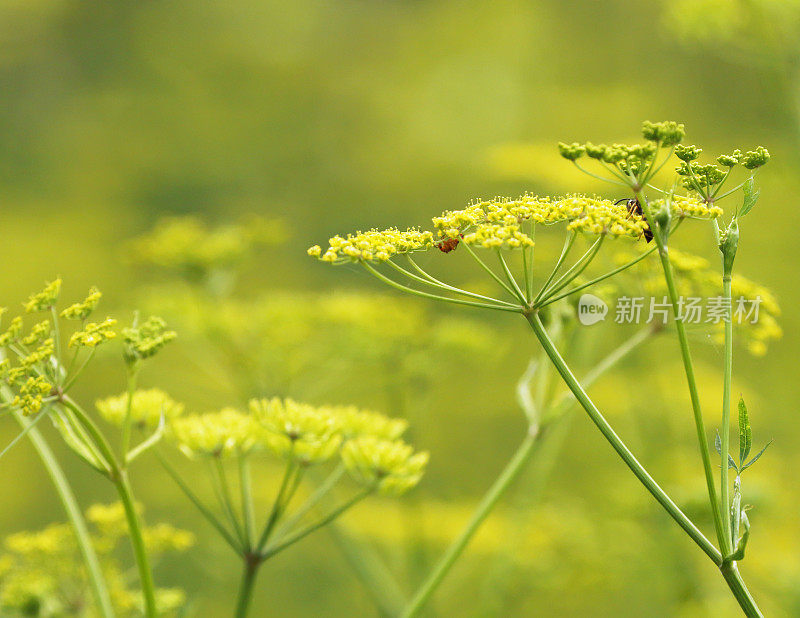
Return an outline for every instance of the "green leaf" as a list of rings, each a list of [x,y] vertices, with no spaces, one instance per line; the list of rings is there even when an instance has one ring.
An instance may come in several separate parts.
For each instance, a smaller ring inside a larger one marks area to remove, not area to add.
[[[749,420],[748,412],[743,399],[741,396],[738,404],[739,418],[739,443],[740,455],[739,460],[740,464],[744,463],[749,455],[752,445],[752,432]]]
[[[743,191],[744,195],[744,199],[742,207],[740,211],[740,216],[744,216],[749,213],[755,205],[759,197],[760,191],[754,190],[754,180],[751,176],[744,184]]]
[[[716,433],[714,445],[717,452],[717,453],[721,455],[721,439],[719,433],[717,429]]]
[[[769,441],[751,460],[742,466],[742,471],[743,471],[755,463],[772,443],[774,441],[772,440]]]

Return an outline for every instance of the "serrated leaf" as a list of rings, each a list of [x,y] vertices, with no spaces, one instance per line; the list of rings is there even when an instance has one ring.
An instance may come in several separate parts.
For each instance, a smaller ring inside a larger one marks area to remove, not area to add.
[[[750,453],[752,445],[752,432],[749,420],[749,415],[742,396],[738,402],[739,421],[739,443],[740,455],[739,460],[741,465],[745,462]]]
[[[754,190],[754,180],[751,176],[744,184],[743,190],[744,196],[743,204],[740,212],[740,216],[744,216],[750,212],[758,200],[761,191]]]
[[[733,469],[737,471],[738,474],[739,470],[734,460],[730,454],[728,454],[728,457],[729,469]]]
[[[751,460],[742,466],[742,471],[743,471],[755,463],[772,443],[774,441],[772,440],[769,441]]]

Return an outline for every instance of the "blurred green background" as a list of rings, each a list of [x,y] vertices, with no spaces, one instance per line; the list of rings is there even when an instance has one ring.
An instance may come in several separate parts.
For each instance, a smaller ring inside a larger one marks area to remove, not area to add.
[[[359,269],[329,269],[307,258],[305,248],[336,234],[360,228],[427,224],[429,217],[479,196],[602,190],[556,156],[555,141],[635,141],[642,119],[684,121],[689,138],[711,153],[765,144],[774,158],[760,176],[762,201],[743,227],[737,270],[774,290],[784,309],[784,337],[763,359],[737,355],[734,389],[748,396],[757,444],[775,436],[775,444],[746,480],[754,532],[742,570],[767,616],[800,616],[800,495],[791,458],[800,437],[796,420],[797,280],[795,205],[800,127],[797,31],[800,9],[792,2],[471,1],[92,2],[4,0],[0,5],[0,265],[0,304],[14,306],[58,274],[65,279],[63,298],[78,300],[92,283],[105,291],[104,310],[126,321],[138,305],[167,316],[182,337],[143,372],[143,385],[161,387],[197,412],[240,403],[249,395],[287,395],[317,403],[355,403],[411,418],[413,442],[432,453],[429,472],[417,491],[399,500],[368,499],[342,521],[343,531],[373,546],[409,594],[467,517],[524,434],[524,420],[514,400],[515,384],[535,349],[534,339],[512,318],[431,306],[420,299],[398,299]],[[437,594],[428,612],[441,616],[728,616],[738,611],[713,566],[648,497],[583,415],[576,415],[550,474],[530,473],[496,512]],[[285,222],[285,242],[260,248],[242,267],[231,295],[243,313],[272,299],[281,309],[260,318],[277,339],[219,354],[214,333],[193,325],[181,291],[163,272],[133,265],[127,243],[167,215],[191,214],[215,226],[252,214]],[[676,343],[667,337],[640,350],[592,390],[598,402],[655,477],[712,532],[700,509],[704,487]],[[331,536],[324,530],[265,566],[254,616],[371,616],[377,613]],[[186,589],[192,616],[223,616],[230,609],[240,566],[151,459],[136,469],[133,481],[149,518],[194,530],[200,539],[194,550],[158,565],[157,582]],[[64,520],[63,511],[32,449],[24,442],[1,461],[0,535]],[[401,336],[390,325],[337,340],[313,307],[335,291],[383,293],[411,323]],[[695,337],[709,431],[719,419],[721,348]],[[123,390],[123,365],[107,351],[79,386],[84,402]],[[112,499],[109,488],[60,448],[84,504]],[[582,372],[626,333],[607,323],[571,359]],[[708,229],[677,239],[716,261]],[[274,490],[274,471],[264,469],[263,497]],[[4,444],[17,432],[9,419],[0,429]],[[242,384],[247,355],[260,358]]]

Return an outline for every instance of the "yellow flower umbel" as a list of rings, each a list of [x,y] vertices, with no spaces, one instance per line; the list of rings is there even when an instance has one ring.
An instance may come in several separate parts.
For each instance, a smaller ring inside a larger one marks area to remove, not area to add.
[[[423,474],[429,458],[428,452],[414,453],[414,448],[399,440],[384,440],[375,436],[362,436],[346,442],[342,451],[342,458],[348,470],[357,481],[368,486],[376,486],[382,493],[398,495],[417,485]]]
[[[16,533],[4,538],[4,551],[0,557],[0,612],[4,616],[59,616],[96,615],[84,613],[92,610],[89,575],[78,550],[78,545],[71,526],[67,524],[53,524],[37,531]],[[86,519],[90,526],[91,542],[98,557],[102,574],[108,586],[113,609],[119,615],[141,615],[141,591],[131,587],[125,564],[121,564],[116,553],[128,534],[124,510],[121,504],[94,504],[86,511]],[[194,534],[163,523],[144,529],[145,542],[151,554],[157,557],[169,552],[183,552],[194,545]],[[174,588],[162,588],[155,591],[159,616],[174,616],[185,602],[184,591]]]
[[[329,242],[329,248],[323,253],[319,246],[311,247],[308,251],[309,255],[334,264],[363,261],[374,262],[384,262],[389,260],[392,256],[425,250],[433,246],[433,236],[431,232],[424,232],[417,229],[408,229],[402,232],[395,227],[383,230],[372,229],[366,232],[358,232],[354,234],[349,234],[345,237],[337,236],[332,237]]]
[[[132,423],[142,429],[147,427],[156,428],[163,418],[167,423],[182,414],[184,409],[183,404],[176,402],[165,392],[156,388],[145,390],[138,390],[134,392],[131,408],[131,417]],[[96,401],[96,407],[105,420],[113,424],[120,425],[124,422],[128,408],[129,397],[127,392],[116,396]]]
[[[284,400],[275,398],[271,399],[251,400],[249,405],[251,413],[265,431],[263,434],[266,445],[281,457],[297,460],[305,465],[325,461],[335,454],[341,443],[342,437],[340,433],[341,421],[330,408],[319,408],[288,399]]]
[[[31,296],[24,305],[25,312],[30,313],[48,310],[55,305],[58,299],[61,287],[61,279],[57,279],[47,284],[42,291]]]
[[[171,424],[172,434],[180,450],[189,457],[204,456],[218,458],[228,457],[245,453],[254,447],[257,441],[257,426],[250,416],[232,408],[225,408],[217,412],[187,415],[173,420]]]

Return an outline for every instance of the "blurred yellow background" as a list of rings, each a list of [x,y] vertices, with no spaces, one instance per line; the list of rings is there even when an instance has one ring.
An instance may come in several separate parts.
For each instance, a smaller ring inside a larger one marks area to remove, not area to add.
[[[800,123],[796,3],[760,2],[681,2],[333,0],[199,2],[93,2],[4,0],[0,5],[0,305],[15,306],[49,279],[64,277],[64,299],[80,299],[92,284],[106,293],[102,310],[128,321],[136,307],[164,314],[179,333],[179,340],[144,370],[142,385],[161,387],[196,412],[242,403],[249,396],[289,396],[317,403],[355,403],[411,418],[413,442],[432,453],[429,471],[419,488],[400,500],[368,499],[342,521],[343,532],[369,542],[409,594],[458,530],[524,435],[524,419],[514,400],[514,387],[536,344],[512,318],[430,305],[421,299],[399,298],[358,269],[328,269],[305,256],[307,246],[356,228],[426,225],[430,217],[480,196],[608,190],[576,172],[557,155],[556,141],[636,141],[641,120],[677,120],[708,154],[765,144],[774,158],[760,175],[761,201],[743,225],[737,271],[773,289],[782,304],[784,337],[761,359],[738,353],[733,388],[748,397],[756,443],[776,441],[745,481],[753,532],[742,571],[767,616],[800,616],[800,495],[791,458],[800,437],[796,416],[797,276],[795,210]],[[715,569],[640,487],[584,416],[576,414],[549,474],[534,465],[489,521],[433,599],[430,616],[736,616],[736,605]],[[241,266],[231,294],[242,316],[271,301],[257,334],[286,338],[221,355],[192,320],[192,305],[163,271],[133,265],[129,242],[168,215],[195,215],[213,227],[254,214],[283,221],[285,238],[260,248]],[[676,342],[667,338],[640,350],[592,390],[600,406],[665,488],[710,531],[703,513],[703,481]],[[254,616],[372,616],[377,612],[328,531],[321,531],[266,565],[257,591]],[[224,616],[230,611],[240,566],[150,457],[134,473],[133,482],[151,520],[165,520],[198,533],[197,547],[158,566],[156,580],[188,591],[191,616]],[[0,461],[0,535],[64,520],[63,511],[31,447],[23,442]],[[379,293],[407,330],[395,331],[395,322],[337,341],[336,328],[313,314],[319,299],[335,293]],[[710,433],[720,415],[722,350],[701,333],[694,338]],[[123,365],[106,351],[81,382],[77,394],[87,403],[124,389]],[[110,489],[63,448],[58,449],[84,504],[112,500]],[[605,323],[571,359],[581,372],[622,337],[620,327]],[[678,245],[717,260],[708,229],[677,238]],[[266,467],[260,496],[272,495],[277,471]],[[17,432],[8,418],[0,428],[3,445]]]

